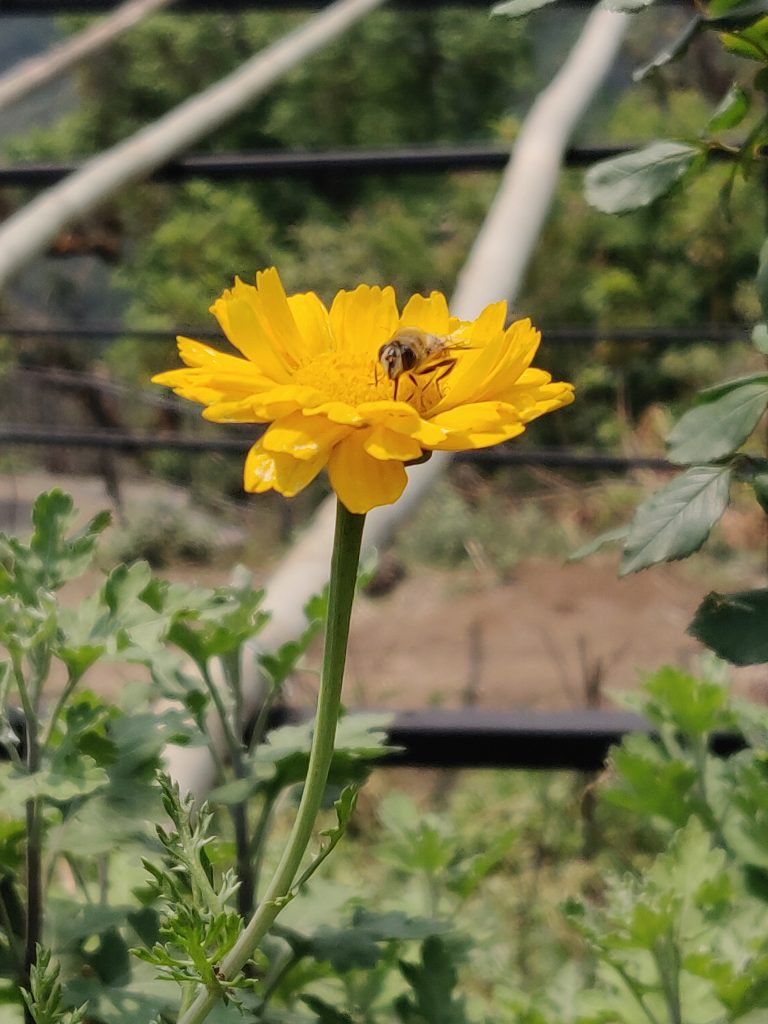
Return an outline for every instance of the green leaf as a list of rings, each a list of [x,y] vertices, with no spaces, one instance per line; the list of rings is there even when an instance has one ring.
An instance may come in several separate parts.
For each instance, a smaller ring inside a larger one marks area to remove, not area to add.
[[[720,683],[698,679],[672,666],[664,666],[646,680],[645,687],[648,697],[644,704],[645,713],[651,720],[660,724],[668,722],[674,726],[676,731],[687,737],[701,737],[730,725],[730,717],[727,713],[728,703],[728,690]]]
[[[656,0],[601,0],[599,6],[601,9],[630,14],[635,13],[652,5]]]
[[[328,784],[342,785],[350,781],[362,781],[367,774],[370,761],[383,756],[394,748],[388,746],[386,730],[393,720],[390,713],[345,714],[339,721]],[[259,745],[255,752],[255,769],[257,777],[267,782],[270,787],[277,790],[302,782],[306,774],[314,724],[311,720],[302,724],[282,726],[269,734],[268,741]]]
[[[420,940],[447,930],[447,925],[421,918],[412,918],[400,912],[378,913],[359,907],[354,911],[350,925],[336,928],[324,925],[308,938],[298,936],[284,928],[282,932],[287,941],[318,961],[330,963],[336,972],[342,973],[354,969],[371,969],[377,965],[382,955],[382,945],[392,941]]]
[[[768,406],[768,383],[764,377],[762,382],[742,384],[721,395],[696,406],[684,414],[670,433],[668,440],[670,460],[678,464],[688,465],[698,462],[722,459],[736,451],[752,433]]]
[[[749,482],[753,489],[757,501],[764,513],[768,514],[768,472],[754,473],[749,480]]]
[[[421,963],[413,964],[401,961],[399,969],[413,990],[413,998],[404,996],[395,1001],[395,1010],[403,1024],[468,1024],[463,999],[454,997],[458,976],[449,945],[441,938],[433,936],[427,939],[422,946]]]
[[[677,827],[684,825],[691,812],[691,796],[697,777],[693,767],[680,761],[670,760],[654,741],[643,735],[629,735],[611,754],[610,761],[615,778],[603,794],[606,801],[642,819],[659,817]]]
[[[594,554],[605,545],[625,540],[629,532],[629,525],[625,524],[619,527],[603,532],[577,549],[568,556],[568,562],[574,562],[579,561]]]
[[[555,0],[503,0],[503,2],[495,4],[491,9],[491,15],[504,15],[515,18],[524,16],[538,9],[548,5]]]
[[[338,800],[334,803],[337,819],[336,826],[323,830],[320,834],[325,841],[310,863],[294,882],[292,886],[292,894],[297,893],[306,883],[338,844],[345,833],[357,802],[358,789],[354,786],[347,786],[342,792]]]
[[[40,798],[56,804],[66,803],[73,799],[88,796],[107,784],[108,776],[102,769],[82,758],[79,762],[70,762],[67,767],[67,771],[53,769],[40,771],[32,774],[26,774],[7,764],[0,764],[0,807],[4,812],[18,816],[22,811],[27,800],[34,798]]]
[[[763,371],[743,375],[737,378],[721,381],[702,389],[697,396],[697,403],[708,402],[721,397],[748,384],[761,383],[768,386],[768,374]]]
[[[72,497],[57,488],[40,495],[33,506],[32,517],[34,529],[29,548],[40,560],[45,578],[55,589],[65,581],[79,576],[89,565],[93,557],[98,536],[109,525],[111,518],[108,512],[101,513],[91,519],[84,528],[69,540],[66,535],[76,516]]]
[[[733,128],[740,124],[749,112],[751,103],[750,97],[738,84],[734,82],[715,111],[707,126],[707,132],[715,133]]]
[[[760,589],[729,594],[710,592],[700,605],[687,632],[710,648],[720,657],[736,665],[762,664],[768,661],[768,590]]]
[[[676,38],[668,45],[659,50],[648,63],[636,69],[632,76],[635,81],[641,81],[653,72],[680,57],[686,52],[692,40],[705,24],[703,20],[698,14],[691,18]]]
[[[764,355],[768,355],[768,324],[761,322],[754,327],[751,333],[751,342],[757,351]]]
[[[659,562],[681,559],[698,550],[707,538],[711,529],[724,513],[728,503],[731,475],[729,467],[695,466],[681,474],[639,506],[630,528],[619,573],[624,575],[641,570]]]
[[[729,0],[712,0],[706,15],[707,24],[714,26],[719,30],[738,30],[746,27],[759,20],[768,13],[768,0],[743,0],[743,2],[733,3]]]
[[[698,154],[698,150],[690,145],[671,141],[658,141],[643,149],[595,164],[588,170],[585,181],[585,193],[587,201],[599,210],[606,213],[623,213],[646,206],[669,190],[689,168]]]
[[[300,1000],[314,1013],[317,1024],[354,1024],[354,1019],[348,1014],[337,1009],[317,996],[313,995],[302,995]]]

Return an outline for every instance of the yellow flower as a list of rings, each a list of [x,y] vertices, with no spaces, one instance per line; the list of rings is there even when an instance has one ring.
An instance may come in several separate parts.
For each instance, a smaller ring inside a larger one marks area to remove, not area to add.
[[[455,451],[490,446],[521,434],[530,420],[573,401],[573,387],[530,365],[541,336],[526,318],[505,329],[506,302],[490,305],[472,322],[451,317],[443,294],[413,295],[399,314],[393,289],[361,285],[353,291],[339,291],[329,310],[313,292],[286,296],[276,269],[258,272],[255,287],[237,280],[210,308],[239,356],[226,354],[189,338],[178,337],[179,353],[187,368],[161,373],[152,380],[170,387],[180,396],[205,404],[204,417],[215,422],[250,422],[271,424],[245,458],[244,489],[255,493],[273,489],[289,497],[304,489],[326,465],[333,489],[349,511],[359,513],[396,501],[407,483],[404,465],[433,450]],[[392,380],[379,360],[380,349],[404,327],[431,336],[431,346],[441,351]]]

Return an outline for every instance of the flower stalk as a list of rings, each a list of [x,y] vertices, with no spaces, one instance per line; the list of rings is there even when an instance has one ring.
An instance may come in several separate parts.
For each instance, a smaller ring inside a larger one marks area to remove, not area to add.
[[[179,1016],[178,1024],[201,1024],[218,1001],[221,990],[236,977],[254,953],[282,908],[291,898],[291,889],[311,839],[322,801],[333,754],[336,729],[341,703],[341,692],[352,609],[365,515],[351,512],[338,501],[329,586],[328,613],[323,661],[313,737],[304,789],[291,833],[280,861],[258,907],[232,949],[217,967],[218,991],[206,989],[200,991],[190,1006]]]

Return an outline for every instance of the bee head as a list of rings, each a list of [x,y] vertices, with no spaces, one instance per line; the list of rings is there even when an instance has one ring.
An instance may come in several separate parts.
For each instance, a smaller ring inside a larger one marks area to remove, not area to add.
[[[378,360],[390,380],[395,380],[404,372],[413,367],[416,361],[415,352],[393,339],[382,346],[378,353]]]

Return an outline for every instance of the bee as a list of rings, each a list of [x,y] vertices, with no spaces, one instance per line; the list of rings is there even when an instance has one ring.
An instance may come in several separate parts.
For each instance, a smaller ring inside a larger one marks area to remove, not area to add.
[[[397,399],[399,378],[404,374],[411,376],[432,373],[441,369],[445,371],[436,378],[436,382],[443,379],[452,370],[455,363],[455,358],[450,349],[457,347],[464,347],[461,341],[449,336],[442,336],[429,333],[416,328],[404,327],[399,330],[379,349],[377,359],[386,376],[394,382],[394,399]]]

